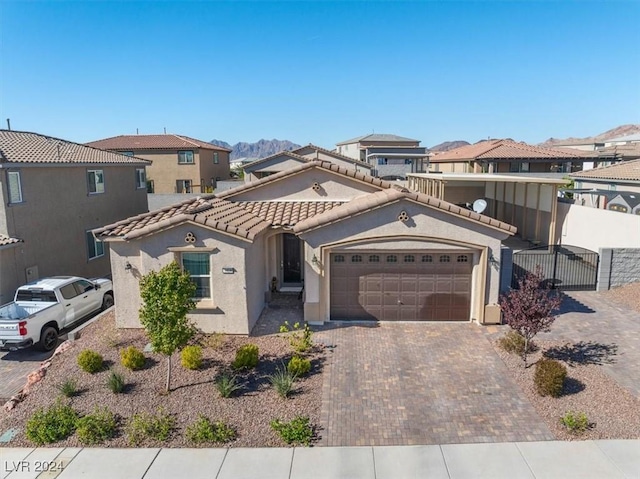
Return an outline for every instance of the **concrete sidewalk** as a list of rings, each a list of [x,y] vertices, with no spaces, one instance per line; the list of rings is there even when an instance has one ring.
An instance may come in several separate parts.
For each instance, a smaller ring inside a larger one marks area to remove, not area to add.
[[[56,478],[65,479],[84,477],[94,479],[173,479],[177,478],[200,479],[332,479],[336,478],[391,479],[408,479],[412,478],[447,479],[479,478],[498,479],[536,478],[563,479],[573,478],[588,479],[640,478],[640,440],[599,440],[569,442],[553,441],[535,442],[460,444],[421,446],[278,448],[184,449],[0,448],[0,479]]]

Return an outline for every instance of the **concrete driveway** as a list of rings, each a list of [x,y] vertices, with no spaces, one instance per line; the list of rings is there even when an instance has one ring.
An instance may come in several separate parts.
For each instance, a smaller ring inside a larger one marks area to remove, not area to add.
[[[322,446],[364,446],[529,441],[552,440],[553,436],[514,382],[490,343],[489,333],[482,327],[471,324],[397,323],[382,323],[373,325],[347,325],[317,332],[314,339],[331,347],[325,369],[322,404]]]

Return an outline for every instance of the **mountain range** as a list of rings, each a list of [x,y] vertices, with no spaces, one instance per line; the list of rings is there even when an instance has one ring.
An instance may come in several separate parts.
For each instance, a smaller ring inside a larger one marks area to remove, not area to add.
[[[233,150],[230,152],[230,160],[242,158],[263,158],[272,155],[281,151],[288,151],[293,150],[302,146],[287,140],[276,140],[278,139],[268,140],[262,139],[257,142],[252,143],[244,142],[239,142],[233,145],[223,141],[214,139],[209,142],[215,145]]]
[[[570,137],[563,139],[549,138],[545,142],[538,144],[541,146],[553,146],[559,143],[581,143],[602,142],[611,139],[640,133],[640,124],[628,124],[616,127],[599,134],[591,137],[579,138]]]

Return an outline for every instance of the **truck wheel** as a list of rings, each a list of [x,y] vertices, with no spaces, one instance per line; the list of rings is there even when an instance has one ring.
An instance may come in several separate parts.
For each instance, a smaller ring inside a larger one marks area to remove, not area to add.
[[[114,305],[114,299],[112,295],[110,294],[105,294],[103,298],[102,307],[103,312],[104,310],[108,309]]]
[[[54,327],[50,326],[46,326],[41,330],[40,340],[38,344],[39,349],[47,352],[53,350],[57,346],[58,340],[58,332]]]

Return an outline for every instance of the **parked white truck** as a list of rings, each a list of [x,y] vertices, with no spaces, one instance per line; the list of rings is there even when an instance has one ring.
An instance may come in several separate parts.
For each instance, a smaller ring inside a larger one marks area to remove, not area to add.
[[[35,344],[44,351],[49,351],[56,347],[58,340],[58,335],[61,330],[97,311],[106,309],[114,305],[112,282],[107,279],[87,279],[70,276],[56,276],[32,282],[17,289],[14,301],[0,307],[0,349],[5,350],[23,349]]]

